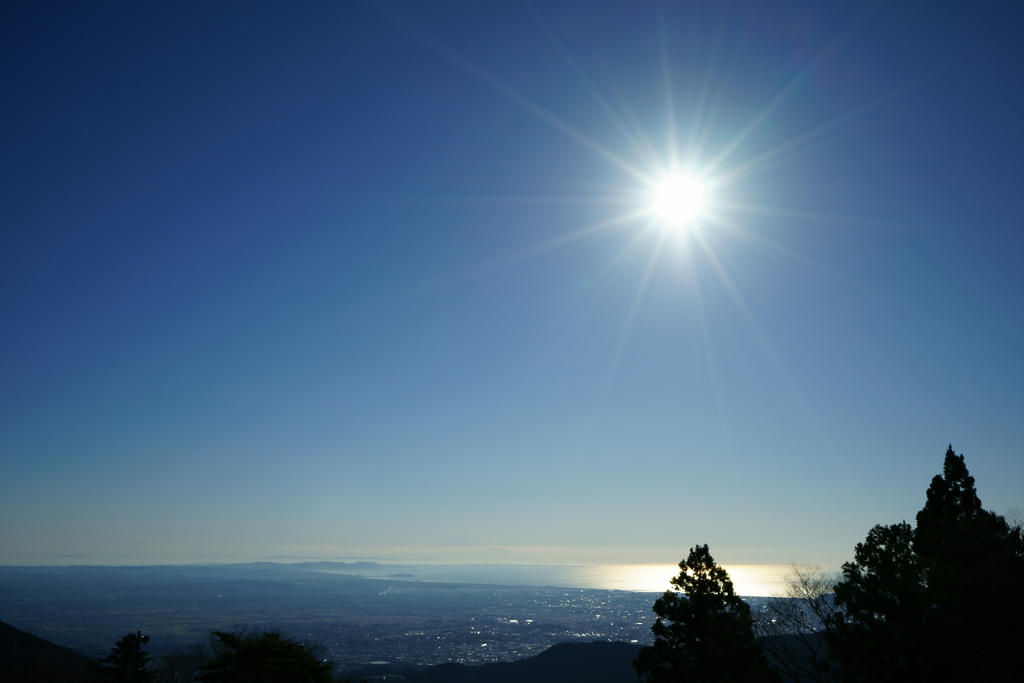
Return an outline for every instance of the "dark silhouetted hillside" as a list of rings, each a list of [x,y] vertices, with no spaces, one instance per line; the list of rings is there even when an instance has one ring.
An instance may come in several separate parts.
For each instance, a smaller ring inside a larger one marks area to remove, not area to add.
[[[576,681],[594,683],[613,683],[624,682],[635,683],[636,677],[632,664],[641,646],[622,642],[604,642],[596,641],[589,643],[564,643],[553,646],[535,657],[510,663],[509,667],[515,667],[513,676],[507,682],[522,682],[547,683]]]
[[[69,648],[57,645],[0,621],[0,683],[60,683],[85,680],[89,661],[87,657]]]
[[[640,649],[639,645],[620,642],[594,642],[587,643],[563,643],[555,645],[536,656],[510,662],[470,666],[454,663],[441,664],[416,673],[406,670],[392,670],[388,667],[369,667],[346,674],[356,682],[374,676],[404,675],[409,683],[636,683],[637,677],[631,664]]]

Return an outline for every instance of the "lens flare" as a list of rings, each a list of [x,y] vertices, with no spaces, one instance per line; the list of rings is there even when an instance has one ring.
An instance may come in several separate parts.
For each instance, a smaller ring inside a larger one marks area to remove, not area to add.
[[[673,176],[659,186],[656,195],[654,206],[655,212],[667,222],[674,225],[683,225],[698,216],[703,206],[703,188],[699,182],[686,176]]]

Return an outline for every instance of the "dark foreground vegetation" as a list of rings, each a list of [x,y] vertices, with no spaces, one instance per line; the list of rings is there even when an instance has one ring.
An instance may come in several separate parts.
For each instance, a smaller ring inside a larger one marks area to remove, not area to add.
[[[786,592],[754,609],[736,594],[726,571],[716,564],[707,545],[692,547],[669,591],[655,601],[654,644],[648,647],[620,642],[564,643],[518,661],[470,666],[450,663],[426,668],[375,666],[337,673],[325,645],[288,638],[280,632],[241,628],[213,632],[205,641],[149,658],[141,632],[124,636],[103,660],[95,660],[0,623],[0,683],[63,683],[99,681],[177,683],[325,683],[336,680],[405,680],[414,683],[570,683],[701,682],[824,681],[835,683],[878,681],[1019,681],[1017,650],[1024,637],[1024,539],[1020,523],[984,510],[963,458],[948,448],[942,474],[934,478],[915,522],[873,527],[837,576],[822,575],[817,568],[794,566]]]
[[[648,683],[672,681],[825,681],[832,682],[1021,681],[1019,649],[1024,640],[1024,541],[1020,524],[983,509],[964,459],[948,447],[942,473],[931,480],[924,508],[917,514],[915,527],[905,522],[872,528],[837,577],[820,577],[814,569],[794,567],[787,595],[772,600],[755,616],[735,592],[726,572],[715,564],[706,545],[693,548],[672,583],[675,587],[656,602],[655,644],[642,650],[635,663],[636,672]]]

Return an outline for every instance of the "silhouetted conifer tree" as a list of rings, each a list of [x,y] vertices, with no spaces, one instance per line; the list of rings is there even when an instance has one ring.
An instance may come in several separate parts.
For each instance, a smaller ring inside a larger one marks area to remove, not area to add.
[[[904,522],[899,524],[873,527],[863,543],[856,544],[854,561],[843,565],[843,579],[835,588],[837,610],[828,632],[831,657],[839,661],[843,680],[860,681],[920,680],[923,674],[927,651],[925,620],[928,604],[922,568],[913,551],[913,528]]]
[[[832,657],[839,663],[844,681],[1010,681],[1019,675],[1016,652],[1024,638],[1024,540],[1019,527],[1011,527],[1004,518],[983,509],[962,455],[957,456],[950,445],[946,453],[942,476],[935,476],[928,490],[926,506],[918,513],[916,529],[905,523],[875,527],[855,550],[854,561],[843,565],[843,579],[835,588],[837,611],[827,629]]]
[[[744,682],[778,681],[778,675],[769,669],[760,646],[754,638],[749,606],[735,594],[733,585],[726,571],[714,562],[707,545],[692,547],[687,559],[679,564],[680,574],[670,581],[676,590],[667,592],[654,603],[653,608],[658,617],[652,629],[655,636],[654,644],[641,650],[634,663],[635,670],[645,683],[667,683],[671,681],[734,683]]]
[[[127,634],[115,644],[110,655],[90,667],[99,680],[117,683],[144,683],[155,678],[156,672],[146,667],[150,660],[146,651],[142,650],[142,645],[148,641],[148,636],[141,638],[136,634]]]
[[[196,679],[208,683],[332,683],[331,664],[316,658],[310,653],[307,645],[285,638],[277,631],[261,632],[226,633],[217,631],[213,635],[227,648],[220,656],[202,666],[204,673]]]

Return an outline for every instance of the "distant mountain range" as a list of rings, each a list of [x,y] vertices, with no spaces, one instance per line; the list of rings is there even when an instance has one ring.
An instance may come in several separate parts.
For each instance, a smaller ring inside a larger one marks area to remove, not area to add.
[[[289,563],[285,564],[272,562],[257,562],[237,564],[226,564],[220,566],[258,569],[262,568],[311,571],[339,571],[352,572],[376,570],[382,569],[385,565],[376,562],[366,561],[358,561],[349,563],[332,561],[309,561],[307,562]]]

